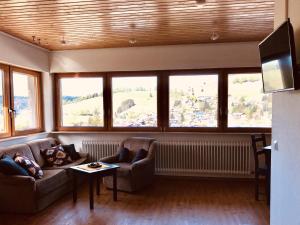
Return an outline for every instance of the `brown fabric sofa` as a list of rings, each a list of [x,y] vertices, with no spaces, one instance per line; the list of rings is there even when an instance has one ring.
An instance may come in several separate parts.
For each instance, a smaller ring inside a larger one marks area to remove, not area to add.
[[[117,171],[117,189],[123,191],[130,192],[134,192],[139,190],[143,188],[152,183],[154,177],[155,167],[154,155],[157,148],[157,141],[151,138],[137,137],[133,137],[125,140],[121,143],[117,152],[115,155],[100,159],[100,161],[108,163],[113,163],[119,165],[120,167]],[[142,148],[148,151],[147,157],[134,163],[124,163],[126,162],[118,163],[118,155],[120,151],[124,147],[129,149],[130,153],[130,158],[132,159],[138,150]],[[104,183],[106,187],[111,189],[113,186],[113,178],[110,176],[103,178]]]
[[[71,190],[72,186],[72,175],[68,169],[71,166],[80,164],[87,161],[87,155],[80,153],[82,158],[72,163],[59,168],[55,167],[46,167],[45,162],[40,153],[40,149],[45,149],[51,147],[51,145],[58,144],[57,140],[53,138],[46,138],[33,141],[23,144],[15,145],[5,148],[0,149],[0,158],[4,153],[13,157],[18,152],[37,162],[41,167],[44,173],[43,178],[35,180],[33,177],[27,176],[7,176],[0,173],[0,212],[27,213],[35,213],[45,208]]]

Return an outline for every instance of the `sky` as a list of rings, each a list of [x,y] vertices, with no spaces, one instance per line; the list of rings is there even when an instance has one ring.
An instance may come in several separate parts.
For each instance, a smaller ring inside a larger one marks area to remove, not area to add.
[[[202,75],[194,75],[174,76],[170,76],[169,81],[170,89],[174,89],[186,91],[190,88],[193,88],[196,95],[200,95],[213,96],[217,94],[218,92],[218,76],[217,74],[213,75],[205,75],[201,74]]]
[[[112,88],[126,88],[143,87],[147,89],[156,89],[157,85],[157,77],[155,76],[147,76],[145,77],[113,77],[112,80]]]
[[[96,77],[92,77],[84,78],[80,77],[82,78],[64,78],[60,79],[61,85],[61,90],[62,96],[84,96],[95,93],[102,93],[103,87],[103,78]]]

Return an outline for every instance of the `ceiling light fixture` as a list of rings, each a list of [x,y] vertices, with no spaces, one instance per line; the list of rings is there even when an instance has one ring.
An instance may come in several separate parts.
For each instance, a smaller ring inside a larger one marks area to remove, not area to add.
[[[220,35],[218,33],[214,32],[213,32],[210,38],[212,41],[215,41],[219,39]]]
[[[136,44],[137,40],[135,38],[131,38],[129,41],[130,44],[132,45]]]

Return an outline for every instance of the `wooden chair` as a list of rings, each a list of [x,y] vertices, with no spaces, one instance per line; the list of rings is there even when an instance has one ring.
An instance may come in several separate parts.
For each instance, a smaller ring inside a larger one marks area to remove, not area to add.
[[[270,173],[269,175],[270,168],[268,168],[268,165],[266,151],[262,148],[266,146],[266,139],[265,134],[253,134],[255,135],[251,135],[253,152],[254,153],[255,167],[255,199],[259,201],[259,180],[260,176],[264,176],[266,179],[266,186],[265,191],[266,189],[266,194],[267,202],[269,202],[270,191],[267,183],[269,179]],[[264,155],[264,164],[260,166],[259,161],[260,155]]]

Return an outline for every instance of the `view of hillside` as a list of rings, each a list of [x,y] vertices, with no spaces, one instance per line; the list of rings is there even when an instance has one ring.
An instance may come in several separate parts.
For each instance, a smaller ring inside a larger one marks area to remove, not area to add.
[[[260,73],[255,74],[237,74],[229,75],[228,82],[228,127],[271,127],[272,111],[272,94],[263,94],[262,77]]]
[[[202,75],[200,76],[170,76],[170,95],[169,106],[170,110],[169,115],[170,120],[169,123],[170,127],[216,127],[217,125],[218,92],[218,75]]]
[[[15,115],[16,125],[16,129],[19,130],[27,129],[35,126],[35,121],[30,118],[32,118],[34,114],[29,108],[30,101],[28,97],[22,96],[14,96],[14,107],[16,111]],[[4,124],[3,109],[4,108],[0,107],[0,130],[3,131],[4,131]],[[3,105],[3,98],[1,95],[0,100],[0,104]]]
[[[171,127],[217,127],[218,89],[218,77],[213,75],[203,76],[170,76],[170,98],[169,105],[170,109],[169,116],[170,120],[169,123]],[[153,127],[157,126],[157,101],[156,78],[152,77],[146,78],[143,77],[141,81],[123,80],[131,78],[119,78],[114,81],[113,92],[113,125],[116,127],[132,126],[133,127]],[[262,94],[262,88],[261,75],[257,74],[239,75],[229,75],[228,82],[228,127],[248,127],[252,126],[261,127],[271,127],[271,118],[272,100],[271,95]],[[90,89],[85,95],[64,95],[62,101],[63,126],[104,126],[103,101],[103,96],[102,91],[97,90],[92,93]],[[31,104],[28,97],[22,96],[15,96],[16,124],[16,128],[21,130],[33,126],[31,118],[34,113],[30,111],[28,105]],[[4,131],[3,108],[0,108],[0,130]],[[3,100],[1,95],[0,103],[1,105]],[[129,88],[128,83],[133,84]]]
[[[157,126],[157,77],[129,77],[123,78],[117,77],[119,78],[113,78],[112,82],[113,86],[112,90],[113,92],[113,127],[153,127]]]

